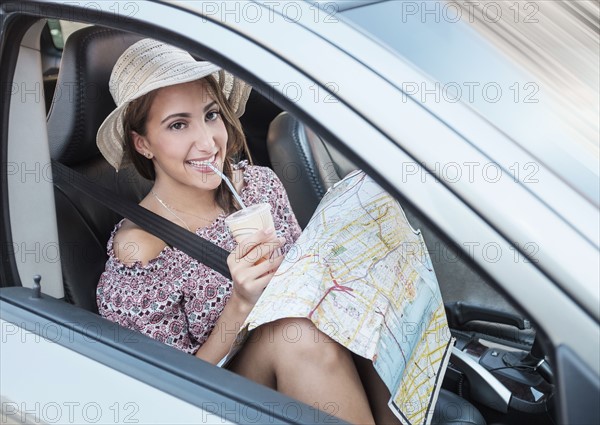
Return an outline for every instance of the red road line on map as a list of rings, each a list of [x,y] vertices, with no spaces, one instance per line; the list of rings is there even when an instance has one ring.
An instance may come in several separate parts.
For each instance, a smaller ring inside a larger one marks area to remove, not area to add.
[[[308,318],[311,319],[313,315],[322,303],[327,296],[333,291],[338,291],[346,293],[353,297],[355,295],[348,293],[354,290],[348,286],[340,285],[333,275],[330,267],[327,264],[327,267],[333,283],[334,283],[334,286],[330,287],[321,298],[315,307],[309,312]]]

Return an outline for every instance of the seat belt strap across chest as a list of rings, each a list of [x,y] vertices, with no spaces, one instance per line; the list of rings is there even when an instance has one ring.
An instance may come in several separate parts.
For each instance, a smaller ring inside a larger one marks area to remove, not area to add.
[[[54,160],[52,164],[54,185],[63,191],[69,187],[73,188],[88,197],[93,199],[119,214],[165,242],[216,271],[230,280],[231,276],[227,263],[229,252],[213,243],[183,228],[129,200],[125,199],[112,191],[88,179],[78,172]]]

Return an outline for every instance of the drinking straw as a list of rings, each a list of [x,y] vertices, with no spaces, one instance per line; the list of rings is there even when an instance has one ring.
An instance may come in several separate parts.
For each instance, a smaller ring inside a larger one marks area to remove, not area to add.
[[[231,191],[233,195],[239,204],[243,209],[246,208],[246,207],[241,198],[226,175],[224,174],[210,162],[206,162],[206,166],[207,165],[218,175],[223,179]]]

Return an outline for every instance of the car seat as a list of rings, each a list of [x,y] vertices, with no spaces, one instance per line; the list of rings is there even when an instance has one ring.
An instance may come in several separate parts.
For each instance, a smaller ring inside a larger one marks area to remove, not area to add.
[[[302,228],[306,226],[322,197],[329,188],[358,167],[346,158],[336,149],[313,131],[287,112],[282,112],[271,123],[267,138],[267,149],[272,166],[285,188],[293,210]],[[447,390],[442,388],[434,411],[433,424],[473,425],[486,423],[482,415],[470,402]],[[422,233],[426,243],[429,247],[441,242],[429,231]],[[405,210],[407,216],[413,227],[423,229],[424,225],[409,211]],[[435,258],[432,258],[435,268]]]
[[[152,183],[143,179],[132,169],[125,169],[117,173],[101,155],[96,145],[96,132],[103,120],[116,107],[108,90],[109,78],[113,65],[125,49],[142,37],[136,35],[111,29],[91,26],[81,29],[70,35],[65,44],[56,87],[47,119],[47,124],[51,158],[74,169],[95,182],[112,190],[129,199],[139,202],[148,191]],[[104,269],[106,258],[106,244],[113,228],[121,217],[107,208],[83,196],[74,190],[64,192],[55,186],[55,200],[65,300],[93,312],[97,312],[95,292],[99,277]]]

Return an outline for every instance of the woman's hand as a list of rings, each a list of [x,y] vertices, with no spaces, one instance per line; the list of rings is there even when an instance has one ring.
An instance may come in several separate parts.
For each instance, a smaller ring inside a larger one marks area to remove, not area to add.
[[[250,311],[270,281],[273,275],[283,260],[284,256],[279,254],[278,249],[284,244],[285,239],[276,236],[273,228],[259,231],[240,241],[237,246],[228,257],[227,262],[233,281],[233,289],[232,296],[229,302],[237,303],[239,308],[247,315]]]
[[[227,261],[233,280],[233,288],[231,297],[225,306],[212,332],[207,340],[198,350],[195,355],[200,358],[215,364],[226,355],[234,341],[238,330],[241,326],[272,277],[274,272],[279,266],[283,260],[283,256],[278,254],[278,250],[285,242],[285,238],[277,238],[274,229],[260,231],[240,241],[237,246],[228,257]],[[233,328],[236,332],[232,333]]]

